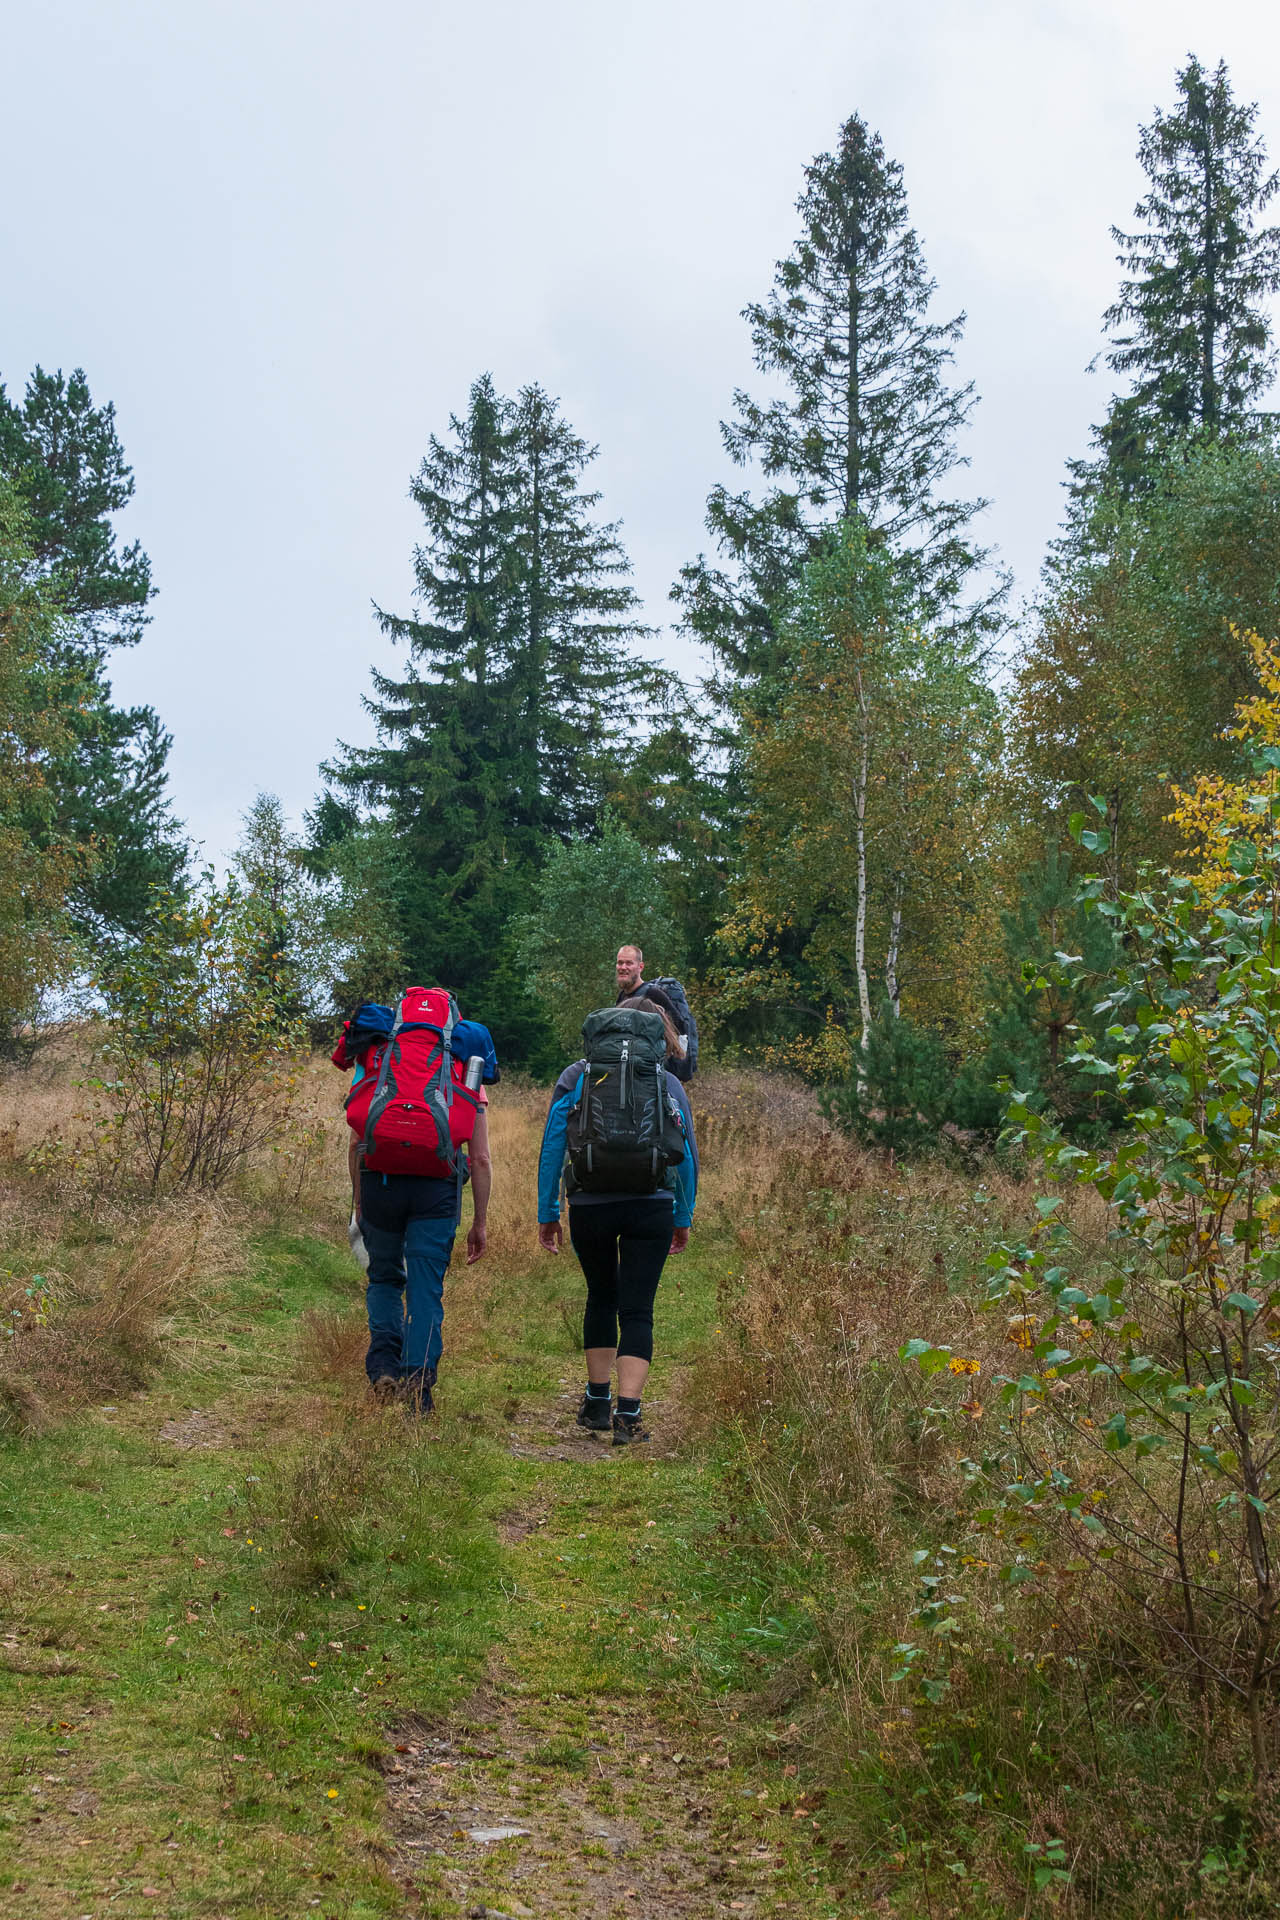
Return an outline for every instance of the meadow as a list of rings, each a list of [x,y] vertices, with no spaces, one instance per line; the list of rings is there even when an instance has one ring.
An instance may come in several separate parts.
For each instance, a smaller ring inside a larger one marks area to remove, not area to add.
[[[982,1478],[1038,1420],[995,1386],[1027,1354],[1020,1316],[984,1306],[987,1254],[1038,1216],[1027,1168],[933,1157],[908,1170],[827,1130],[809,1090],[781,1076],[710,1071],[695,1084],[705,1175],[690,1253],[669,1262],[660,1293],[650,1451],[616,1453],[573,1426],[581,1373],[578,1270],[534,1251],[531,1196],[544,1093],[504,1084],[492,1103],[495,1179],[489,1257],[451,1274],[438,1415],[419,1426],[371,1405],[364,1385],[361,1280],[346,1248],[339,1076],[321,1059],[299,1067],[292,1128],[216,1193],[149,1196],[96,1175],[82,1032],[4,1083],[0,1215],[6,1339],[0,1362],[0,1698],[5,1744],[0,1910],[18,1920],[60,1916],[591,1914],[1261,1915],[1275,1910],[1272,1789],[1253,1769],[1244,1716],[1190,1683],[1159,1580],[1140,1591],[1069,1533],[997,1511]],[[1101,1271],[1108,1244],[1103,1207],[1070,1199],[1071,1230]],[[1111,1454],[1086,1462],[1114,1507],[1137,1499]]]

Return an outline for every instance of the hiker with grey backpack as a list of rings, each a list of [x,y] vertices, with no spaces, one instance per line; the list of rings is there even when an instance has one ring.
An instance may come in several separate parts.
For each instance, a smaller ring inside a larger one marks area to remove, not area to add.
[[[667,1070],[686,1086],[697,1071],[699,1041],[697,1025],[682,983],[673,976],[659,976],[646,981],[644,954],[637,944],[624,944],[618,951],[615,964],[616,1004],[620,1005],[637,997],[643,997],[669,1017],[673,1031],[669,1037],[671,1048],[666,1061]]]
[[[650,1438],[642,1422],[642,1397],[652,1358],[654,1302],[666,1258],[686,1248],[696,1197],[698,1162],[692,1115],[683,1085],[667,1067],[668,1055],[678,1052],[676,1027],[667,1011],[641,995],[589,1015],[583,1026],[584,1056],[562,1072],[553,1091],[540,1153],[538,1185],[538,1244],[556,1256],[562,1248],[561,1187],[567,1196],[570,1239],[588,1287],[583,1328],[588,1383],[576,1421],[587,1431],[611,1432],[615,1447]],[[618,1393],[615,1407],[611,1389],[616,1366]]]

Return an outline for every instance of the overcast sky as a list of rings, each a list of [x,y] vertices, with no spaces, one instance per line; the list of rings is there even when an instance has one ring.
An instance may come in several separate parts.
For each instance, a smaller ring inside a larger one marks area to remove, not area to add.
[[[138,491],[127,525],[150,554],[159,591],[147,640],[114,669],[119,697],[152,701],[172,731],[175,803],[211,856],[228,852],[255,791],[276,790],[295,816],[316,792],[318,764],[338,738],[370,737],[359,701],[371,664],[393,657],[370,619],[370,601],[407,612],[418,516],[405,495],[430,431],[442,431],[481,370],[506,390],[536,379],[560,395],[573,426],[602,448],[595,475],[623,532],[663,655],[688,667],[666,594],[680,563],[700,549],[705,492],[732,471],[718,439],[733,387],[754,378],[741,307],[762,295],[794,236],[802,167],[858,110],[899,160],[943,312],[968,311],[958,370],[983,396],[966,439],[973,489],[993,499],[985,530],[1028,592],[1060,512],[1062,470],[1106,405],[1106,374],[1086,375],[1117,276],[1109,224],[1127,223],[1143,182],[1134,158],[1138,124],[1172,99],[1174,72],[1189,50],[1228,66],[1280,159],[1280,9],[1263,0],[970,0],[591,0],[367,0],[363,7],[296,0],[7,0],[2,19],[7,76],[0,142],[0,378],[19,391],[33,365],[85,369],[97,400],[113,400]]]

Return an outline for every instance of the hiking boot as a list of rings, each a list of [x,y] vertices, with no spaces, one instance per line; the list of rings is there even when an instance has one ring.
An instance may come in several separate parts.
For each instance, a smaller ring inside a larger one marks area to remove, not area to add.
[[[599,1432],[609,1432],[612,1422],[612,1395],[598,1396],[585,1394],[576,1418],[577,1425],[590,1431]]]
[[[382,1376],[371,1382],[371,1390],[375,1401],[381,1408],[394,1404],[398,1394],[400,1383],[396,1376],[387,1374]]]
[[[612,1420],[613,1438],[612,1443],[615,1447],[628,1445],[640,1441],[649,1441],[650,1431],[642,1426],[640,1415],[632,1415],[615,1413]]]

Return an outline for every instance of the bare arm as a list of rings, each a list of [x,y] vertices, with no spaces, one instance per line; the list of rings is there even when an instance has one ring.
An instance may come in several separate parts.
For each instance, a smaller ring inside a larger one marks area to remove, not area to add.
[[[469,1160],[473,1201],[473,1221],[467,1237],[467,1264],[471,1264],[482,1257],[487,1248],[487,1213],[492,1183],[492,1167],[487,1132],[487,1115],[483,1107],[478,1115],[469,1150]]]

